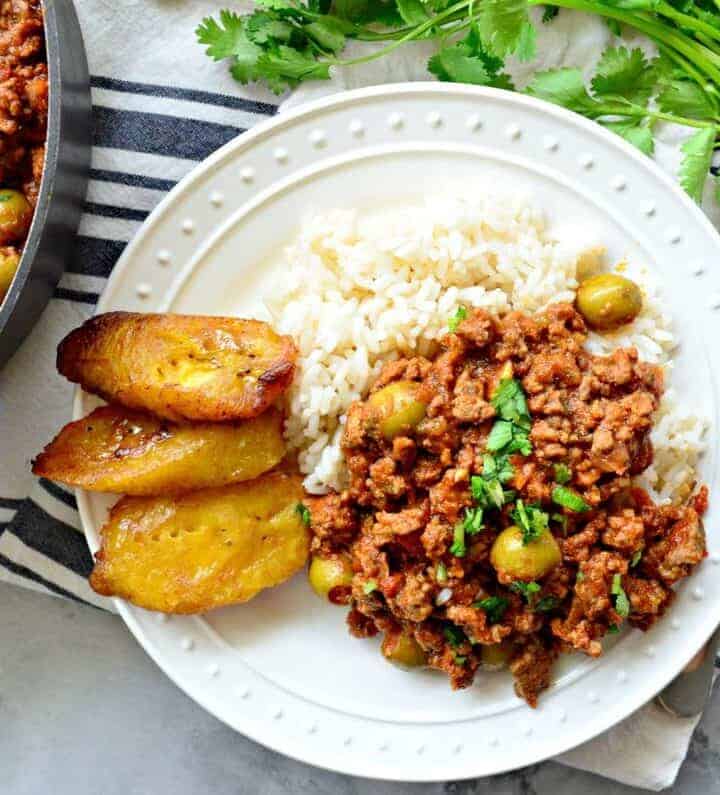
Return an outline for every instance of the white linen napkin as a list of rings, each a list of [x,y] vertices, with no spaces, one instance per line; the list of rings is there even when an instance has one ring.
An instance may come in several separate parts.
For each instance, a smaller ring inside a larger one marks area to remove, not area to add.
[[[72,387],[55,374],[54,360],[57,341],[91,314],[115,262],[125,246],[164,194],[210,152],[253,124],[277,111],[276,98],[261,87],[243,87],[233,82],[223,65],[214,65],[194,42],[193,29],[201,18],[227,5],[219,0],[165,0],[156,3],[145,0],[78,0],[76,6],[83,30],[92,75],[94,115],[93,169],[76,252],[54,297],[31,335],[0,375],[0,579],[111,610],[112,603],[93,594],[85,579],[91,565],[72,493],[54,484],[31,477],[30,460],[70,417]],[[557,759],[561,762],[639,787],[658,790],[673,784],[698,719],[676,720],[651,703],[610,731]],[[611,36],[602,21],[565,11],[550,25],[540,27],[538,62],[512,65],[518,84],[536,68],[564,65],[581,66],[589,71]],[[338,70],[331,82],[306,84],[285,100],[282,109],[343,88],[429,78],[424,67],[433,45],[419,42],[401,49],[389,58],[349,70]],[[657,129],[657,161],[674,174],[685,131],[667,125]],[[713,220],[720,223],[720,213],[709,197],[705,207]]]

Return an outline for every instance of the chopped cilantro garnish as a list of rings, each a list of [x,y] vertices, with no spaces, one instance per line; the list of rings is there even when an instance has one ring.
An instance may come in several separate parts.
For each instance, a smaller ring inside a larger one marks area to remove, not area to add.
[[[511,421],[500,420],[495,423],[492,428],[489,436],[487,440],[487,449],[491,452],[496,452],[501,450],[511,443],[513,439],[513,425]]]
[[[562,463],[558,463],[554,465],[554,475],[556,483],[563,485],[567,484],[571,479],[571,473],[569,468],[566,464]]]
[[[487,478],[497,478],[501,483],[505,483],[512,479],[514,471],[507,455],[494,456],[486,453],[483,458],[483,476]]]
[[[307,526],[309,527],[311,523],[311,515],[309,510],[302,502],[296,503],[295,509],[296,513],[300,516],[301,521]]]
[[[584,581],[585,577],[584,573],[583,572],[579,570],[577,573],[576,578],[576,582],[580,582]]]
[[[631,567],[636,567],[640,561],[642,557],[642,550],[637,550],[633,555],[630,564]]]
[[[624,618],[628,616],[630,612],[630,602],[622,586],[622,579],[620,574],[616,572],[613,576],[611,588],[611,592],[615,597],[615,609],[618,615]]]
[[[476,602],[471,606],[484,610],[487,616],[488,621],[491,625],[500,622],[509,604],[508,600],[502,597],[496,596],[490,596]]]
[[[471,535],[477,534],[484,528],[483,521],[483,507],[478,507],[476,508],[470,508],[466,509],[463,524],[466,534]]]
[[[448,576],[447,569],[444,563],[440,561],[436,568],[436,581],[441,584],[447,583]]]
[[[564,514],[554,513],[550,515],[550,519],[560,524],[562,528],[563,535],[567,534],[568,519]]]
[[[465,536],[465,528],[463,523],[458,523],[454,529],[454,538],[453,543],[450,548],[450,552],[457,557],[464,557],[466,553]]]
[[[529,582],[519,581],[514,581],[510,586],[511,590],[522,595],[526,601],[530,605],[534,597],[541,589],[541,587],[538,583],[533,581]]]
[[[480,507],[485,508],[499,508],[503,506],[505,502],[505,498],[501,482],[495,477],[487,478],[483,475],[473,475],[470,482],[471,494]]]
[[[523,546],[531,542],[537,540],[548,527],[549,517],[547,513],[541,510],[538,506],[532,505],[525,506],[522,500],[517,500],[515,508],[511,513],[511,516],[521,530],[523,535]]]
[[[501,379],[491,398],[491,404],[502,419],[511,422],[528,422],[530,418],[523,388],[518,380],[511,378]]]
[[[378,585],[375,579],[369,579],[364,583],[363,588],[363,592],[367,595],[378,589]]]
[[[453,625],[448,625],[442,630],[445,638],[451,647],[457,648],[467,641],[465,633],[457,627]]]
[[[454,315],[449,319],[448,324],[448,328],[451,333],[455,333],[460,323],[466,319],[468,314],[467,308],[461,304],[457,309]]]
[[[582,512],[589,511],[591,507],[581,496],[572,490],[562,486],[557,486],[553,489],[552,496],[553,502],[573,512]]]
[[[454,662],[458,665],[464,665],[467,660],[467,656],[455,654],[453,656]]]
[[[620,630],[618,626],[614,624],[610,624],[607,630],[607,634],[617,634],[621,631]]]
[[[558,607],[559,601],[556,596],[549,595],[543,597],[535,604],[534,609],[535,612],[548,612]]]

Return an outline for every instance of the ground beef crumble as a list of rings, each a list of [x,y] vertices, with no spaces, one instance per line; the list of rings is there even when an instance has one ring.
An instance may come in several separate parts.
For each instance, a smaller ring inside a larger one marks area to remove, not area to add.
[[[640,361],[636,349],[618,349],[608,356],[594,356],[585,348],[586,330],[582,317],[568,304],[556,304],[534,317],[516,311],[499,318],[474,309],[442,342],[435,358],[398,359],[385,366],[371,392],[403,380],[418,384],[417,397],[427,406],[424,419],[391,440],[382,436],[368,401],[355,403],[348,414],[343,444],[351,479],[347,492],[308,499],[315,554],[349,554],[354,573],[348,626],[357,637],[404,632],[412,636],[427,656],[427,664],[448,674],[453,688],[470,686],[482,662],[483,645],[511,644],[509,664],[518,692],[532,707],[551,681],[553,662],[560,653],[578,651],[594,657],[602,653],[602,638],[625,623],[647,631],[673,600],[672,584],[689,575],[706,554],[702,515],[708,503],[705,486],[686,504],[658,506],[631,480],[653,462],[649,433],[663,389],[662,369]],[[481,473],[488,435],[496,418],[491,399],[501,379],[510,374],[522,384],[532,419],[530,456],[512,455],[514,497],[563,515],[549,527],[563,552],[561,562],[542,579],[532,600],[523,598],[491,565],[489,555],[494,538],[512,522],[509,503],[487,520],[483,531],[471,537],[464,557],[452,553],[454,528],[473,503],[469,478]],[[581,513],[551,504],[558,462],[568,469],[568,485],[591,509]],[[501,596],[507,606],[501,618],[493,622],[478,601]],[[619,585],[629,605],[621,611],[617,599]]]

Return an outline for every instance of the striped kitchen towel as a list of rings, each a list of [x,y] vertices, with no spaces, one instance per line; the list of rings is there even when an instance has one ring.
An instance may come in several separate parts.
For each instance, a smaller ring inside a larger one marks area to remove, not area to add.
[[[90,316],[116,261],[143,221],[166,193],[201,160],[252,125],[278,112],[277,99],[262,88],[238,86],[223,67],[208,60],[194,41],[193,30],[200,18],[226,4],[213,0],[149,2],[142,0],[78,0],[76,6],[83,30],[92,76],[93,122],[93,156],[89,189],[74,255],[45,313],[28,339],[0,375],[0,579],[113,611],[112,602],[95,595],[85,582],[92,563],[81,529],[74,495],[63,487],[30,475],[30,460],[71,416],[72,386],[55,373],[55,347],[65,334]],[[658,789],[670,785],[683,759],[696,721],[676,721],[649,705],[615,729],[559,760],[633,784]],[[542,27],[540,38],[542,66],[592,64],[607,43],[609,33],[600,20],[563,12],[553,25]],[[376,83],[426,79],[427,43],[420,43],[399,51],[394,57],[334,77],[330,82],[305,85],[285,102],[291,104],[337,90]],[[669,127],[658,132],[657,157],[663,166],[674,173],[683,132]],[[708,213],[720,222],[716,206],[708,204]],[[522,65],[516,65],[516,76],[522,80]],[[242,2],[230,4],[242,11]]]

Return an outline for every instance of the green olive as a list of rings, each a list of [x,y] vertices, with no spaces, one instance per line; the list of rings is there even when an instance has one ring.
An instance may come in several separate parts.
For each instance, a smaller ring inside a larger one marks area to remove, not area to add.
[[[380,431],[386,439],[390,439],[417,426],[425,416],[426,405],[416,399],[419,383],[410,381],[397,381],[386,386],[371,395],[368,401],[379,424]]]
[[[4,254],[0,253],[0,302],[2,302],[9,289],[15,274],[19,261],[19,255],[16,253]]]
[[[15,190],[3,189],[0,193],[0,245],[4,245],[21,240],[25,237],[32,219],[32,208],[23,194]]]
[[[349,558],[343,554],[325,557],[313,556],[308,571],[308,578],[311,586],[317,595],[335,602],[341,602],[346,600],[337,598],[338,594],[333,599],[333,591],[339,588],[347,591],[347,595],[352,584],[353,572]]]
[[[388,661],[401,668],[406,669],[421,667],[427,664],[426,654],[414,638],[404,631],[399,632],[386,632],[381,647],[382,654]]]
[[[608,330],[633,321],[642,310],[642,297],[640,289],[636,283],[616,273],[603,273],[590,278],[582,282],[577,291],[577,308],[590,326],[599,329]]]
[[[506,667],[512,655],[514,649],[514,645],[511,641],[505,640],[500,643],[489,645],[483,645],[481,649],[481,656],[483,667],[489,670],[499,670]]]
[[[495,540],[491,549],[490,558],[493,567],[499,572],[513,579],[529,581],[542,577],[561,562],[562,556],[559,546],[549,530],[544,530],[538,538],[524,545],[522,530],[516,526],[510,526],[501,532]]]

